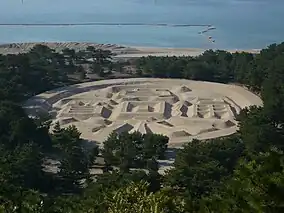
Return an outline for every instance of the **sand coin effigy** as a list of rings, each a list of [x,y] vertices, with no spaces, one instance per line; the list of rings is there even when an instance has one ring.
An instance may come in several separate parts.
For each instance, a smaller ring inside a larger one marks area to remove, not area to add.
[[[111,132],[115,132],[120,133],[125,131],[129,132],[154,133],[165,135],[169,137],[169,146],[180,145],[193,139],[206,139],[224,136],[232,134],[238,129],[235,118],[242,108],[254,105],[262,105],[260,98],[239,86],[214,83],[174,79],[136,78],[138,79],[116,79],[85,83],[47,92],[34,97],[27,101],[24,107],[30,115],[35,115],[40,112],[49,112],[53,117],[53,123],[59,122],[62,127],[66,127],[71,124],[76,126],[82,134],[83,138],[101,143],[108,137]]]

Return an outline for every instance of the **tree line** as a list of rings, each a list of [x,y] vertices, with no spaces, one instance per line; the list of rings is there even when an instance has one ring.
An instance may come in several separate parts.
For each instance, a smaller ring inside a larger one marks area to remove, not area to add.
[[[61,86],[73,83],[68,76],[72,67],[77,68],[83,59],[74,60],[73,52],[58,53],[44,46],[37,46],[25,54],[0,56],[0,212],[69,212],[150,213],[175,212],[179,213],[192,212],[208,213],[233,212],[283,212],[284,170],[283,159],[284,113],[284,43],[271,45],[256,55],[245,53],[230,53],[223,51],[206,51],[203,55],[196,57],[152,57],[140,58],[134,62],[137,67],[137,76],[181,78],[229,83],[239,83],[258,93],[262,98],[264,103],[263,107],[253,107],[242,110],[238,118],[239,130],[235,135],[204,141],[195,140],[184,145],[183,149],[177,150],[173,169],[169,170],[165,175],[160,175],[158,161],[165,158],[168,138],[162,135],[133,133],[111,134],[100,149],[96,146],[90,149],[84,147],[80,132],[73,126],[63,128],[57,123],[52,132],[49,131],[50,123],[46,118],[29,118],[21,107],[20,103],[35,94]],[[91,63],[97,63],[106,66],[110,53],[104,53],[108,56],[101,56],[102,51],[92,49]],[[102,169],[102,174],[93,174],[89,171],[97,167],[101,158],[104,162],[99,165]],[[50,166],[50,161],[56,161],[58,166]],[[75,52],[76,58],[79,52]]]
[[[79,83],[86,78],[87,72],[96,73],[103,76],[107,73],[109,66],[113,63],[110,61],[112,54],[110,51],[106,50],[97,49],[91,46],[88,47],[84,50],[78,51],[66,48],[59,52],[44,45],[36,45],[27,53],[16,54],[0,55],[0,96],[1,100],[10,100],[18,102],[25,100],[30,97],[39,93],[58,87],[60,87],[76,83]],[[69,77],[73,75],[78,75],[76,79]]]
[[[258,54],[243,52],[230,53],[222,50],[212,51],[214,50],[208,50],[199,56],[195,57],[160,57],[150,56],[137,59],[135,63],[137,68],[138,75],[147,77],[172,78],[178,78],[225,83],[239,83],[249,87],[248,88],[259,93],[273,64],[270,64],[274,62],[279,66],[281,65],[281,54],[283,51],[284,45],[283,43],[278,45],[274,44],[263,50]]]

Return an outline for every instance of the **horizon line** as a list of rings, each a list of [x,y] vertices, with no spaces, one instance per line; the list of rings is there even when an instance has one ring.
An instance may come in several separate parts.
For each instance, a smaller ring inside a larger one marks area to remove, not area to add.
[[[82,23],[0,23],[0,26],[152,26],[171,27],[211,27],[214,25],[210,24],[178,24],[158,23],[117,23],[97,22],[86,22]]]

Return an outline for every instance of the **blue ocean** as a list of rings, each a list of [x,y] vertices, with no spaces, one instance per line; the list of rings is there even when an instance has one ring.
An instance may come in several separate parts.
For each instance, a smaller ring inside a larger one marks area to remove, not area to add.
[[[263,48],[270,44],[284,41],[284,29],[283,25],[284,15],[284,0],[278,0],[22,0],[0,0],[0,43],[54,41],[63,42],[72,41],[83,42],[112,43],[136,46],[204,48],[241,49]],[[40,24],[82,24],[83,23],[101,23],[97,25],[74,25],[40,26]],[[206,27],[197,25],[213,25],[216,29],[200,34]],[[39,24],[35,26],[10,25],[12,24]],[[213,38],[215,43],[208,41],[209,37]],[[187,25],[181,28],[175,25]],[[169,25],[157,26],[162,23]]]

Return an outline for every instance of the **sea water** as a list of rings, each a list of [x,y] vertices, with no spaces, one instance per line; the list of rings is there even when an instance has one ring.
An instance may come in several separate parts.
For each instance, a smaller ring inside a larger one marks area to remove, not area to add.
[[[57,41],[64,42],[71,41],[105,43],[112,43],[136,46],[177,47],[207,48],[242,49],[263,48],[270,44],[284,41],[284,0],[278,0],[22,0],[0,0],[0,24],[52,24],[85,23],[95,22],[103,25],[85,26],[0,26],[0,43],[21,42]],[[207,27],[198,26],[174,27],[173,24],[203,25],[212,25],[217,28],[201,35],[198,33]],[[162,23],[171,26],[155,26]],[[110,25],[120,22],[122,25]],[[136,22],[145,25],[135,25]],[[123,25],[132,23],[133,25]]]

